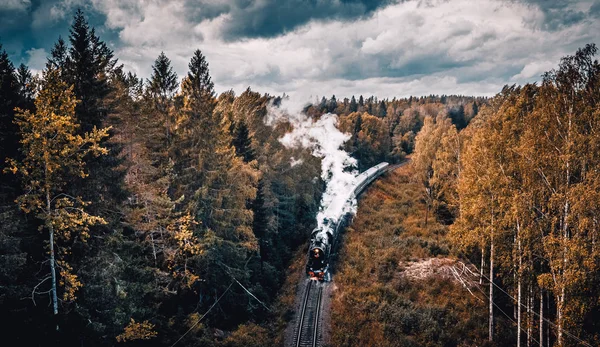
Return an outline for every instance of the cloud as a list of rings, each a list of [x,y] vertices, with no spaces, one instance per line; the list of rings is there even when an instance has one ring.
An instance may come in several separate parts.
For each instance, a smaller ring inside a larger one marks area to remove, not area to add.
[[[31,0],[2,0],[0,3],[0,11],[26,11],[30,8],[31,4]]]
[[[28,58],[26,64],[31,70],[35,74],[41,72],[44,68],[47,61],[47,57],[49,56],[48,52],[43,48],[33,48],[25,52]]]
[[[31,26],[34,28],[41,28],[55,25],[55,24],[73,16],[75,8],[84,8],[86,4],[86,0],[50,0],[41,2],[40,5],[35,8],[32,13],[32,21]]]
[[[589,13],[592,18],[596,18],[600,17],[600,0],[596,0],[592,5],[590,8]]]
[[[591,42],[597,42],[600,37],[600,21],[594,20],[600,13],[600,0],[478,0],[476,4],[467,0],[399,0],[395,1],[323,0],[151,0],[54,0],[40,4],[34,1],[31,12],[48,18],[37,31],[57,23],[67,23],[56,19],[73,12],[75,7],[82,5],[101,35],[115,51],[115,55],[126,68],[145,78],[150,77],[152,64],[162,50],[167,54],[179,76],[187,74],[187,65],[195,49],[201,49],[209,61],[211,74],[219,92],[233,88],[240,93],[249,86],[261,92],[329,96],[334,93],[339,97],[362,94],[384,97],[431,94],[495,94],[505,83],[528,83],[558,62],[560,58]],[[39,39],[23,48],[23,62],[29,58],[24,52],[32,47],[50,49],[54,40]]]
[[[591,20],[593,17],[593,0],[524,0],[524,3],[526,3],[536,7],[542,12],[543,16],[538,19],[534,24],[543,30],[554,31],[577,24],[582,22]]]
[[[219,10],[215,7],[207,14],[189,15],[189,5],[186,1],[156,2],[144,7],[131,0],[126,6],[103,2],[108,24],[118,29],[121,42],[116,54],[126,66],[144,76],[149,76],[151,64],[162,49],[167,53],[180,77],[184,75],[193,50],[200,48],[207,57],[218,90],[223,91],[232,88],[240,91],[249,86],[262,92],[322,95],[374,94],[382,97],[398,95],[441,93],[494,94],[506,83],[524,83],[552,66],[546,62],[558,62],[559,58],[598,38],[598,22],[580,21],[558,27],[552,32],[540,28],[549,9],[561,8],[556,2],[543,9],[538,4],[492,0],[479,0],[477,6],[466,0],[431,0],[398,2],[374,8],[369,16],[362,16],[352,20],[312,20],[282,35],[229,41],[222,36],[228,31],[234,8],[247,8],[251,19],[256,6],[268,6],[268,1],[233,2]],[[589,8],[573,7],[588,12]],[[358,2],[347,6],[360,6]],[[542,61],[542,65],[531,62]]]
[[[390,4],[391,1],[381,0],[348,0],[344,1],[338,0],[327,1],[315,0],[311,1],[301,0],[269,0],[247,1],[232,1],[227,14],[223,22],[222,31],[223,36],[226,40],[231,41],[241,38],[272,37],[291,32],[298,27],[314,20],[331,20],[348,21],[367,17],[376,10]]]
[[[534,80],[539,80],[539,78],[544,72],[548,71],[557,66],[558,61],[552,62],[554,61],[542,61],[538,62],[536,61],[525,65],[519,74],[513,76],[510,80],[530,80],[534,77]]]

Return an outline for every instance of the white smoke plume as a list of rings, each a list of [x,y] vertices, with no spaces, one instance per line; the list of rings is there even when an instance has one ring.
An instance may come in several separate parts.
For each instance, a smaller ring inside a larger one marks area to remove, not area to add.
[[[343,144],[352,136],[342,133],[337,127],[338,117],[334,114],[329,113],[316,120],[309,117],[302,112],[307,103],[295,103],[285,98],[279,107],[269,106],[266,122],[268,126],[280,122],[290,122],[294,129],[279,140],[283,145],[289,148],[303,147],[311,150],[313,156],[322,158],[321,171],[321,177],[326,183],[326,190],[323,194],[317,219],[318,226],[322,228],[326,219],[336,221],[345,212],[354,212],[356,204],[355,200],[349,205],[345,203],[354,188],[355,179],[358,174],[356,167],[358,162],[342,149]],[[344,212],[345,208],[350,210]]]

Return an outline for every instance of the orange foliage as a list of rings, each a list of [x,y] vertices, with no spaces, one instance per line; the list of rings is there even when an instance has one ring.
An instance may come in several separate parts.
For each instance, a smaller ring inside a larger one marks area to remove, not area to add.
[[[157,332],[153,330],[155,326],[154,324],[150,323],[146,320],[140,323],[136,322],[132,317],[130,323],[125,327],[124,332],[117,336],[116,339],[119,342],[125,342],[139,340],[148,340],[153,338],[157,336]]]

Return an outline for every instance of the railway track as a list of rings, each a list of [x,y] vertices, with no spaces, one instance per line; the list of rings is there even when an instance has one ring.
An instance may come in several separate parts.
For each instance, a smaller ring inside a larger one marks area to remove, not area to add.
[[[316,347],[322,345],[323,342],[321,322],[323,288],[327,284],[312,280],[307,280],[305,288],[298,318],[296,322],[296,326],[294,330],[293,342],[287,346],[303,347]],[[409,163],[411,159],[407,159],[400,163],[388,166],[383,172],[389,172],[394,170]],[[359,193],[365,188],[369,185],[367,183]],[[335,235],[340,234],[337,229]],[[335,245],[331,248],[335,248]]]
[[[295,341],[294,346],[299,347],[313,347],[320,346],[321,339],[320,332],[320,319],[323,288],[323,284],[316,282],[318,281],[309,280],[304,293],[304,297],[301,308],[301,313],[296,330]]]

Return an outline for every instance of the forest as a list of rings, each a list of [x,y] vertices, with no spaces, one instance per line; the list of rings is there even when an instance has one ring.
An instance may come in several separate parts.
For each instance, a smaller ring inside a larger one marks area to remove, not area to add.
[[[290,124],[265,125],[268,106],[277,106],[285,96],[273,96],[248,89],[238,96],[232,91],[216,94],[205,56],[198,49],[190,59],[188,72],[180,81],[166,55],[161,53],[154,62],[150,78],[144,79],[124,70],[117,58],[79,10],[73,19],[67,40],[58,37],[41,75],[34,76],[23,63],[16,68],[0,47],[0,152],[3,158],[0,164],[0,314],[12,318],[4,323],[6,345],[137,345],[145,343],[156,345],[236,345],[234,332],[241,323],[264,324],[273,318],[272,306],[285,279],[294,252],[305,245],[315,220],[325,183],[320,178],[320,160],[305,149],[288,149],[278,141],[290,128]],[[327,112],[338,113],[340,128],[353,136],[346,146],[364,169],[385,159],[394,163],[413,150],[417,134],[427,115],[448,114],[462,129],[488,99],[457,96],[431,96],[386,100],[362,96],[340,99],[324,97],[306,107],[305,113],[316,118]]]
[[[16,68],[0,46],[0,315],[5,316],[3,341],[8,345],[110,346],[114,345],[249,346],[279,339],[273,325],[282,311],[276,308],[295,254],[303,253],[326,185],[321,176],[321,162],[307,149],[286,147],[279,141],[291,128],[291,123],[266,124],[267,113],[288,97],[247,90],[238,95],[231,91],[216,94],[207,59],[198,48],[190,58],[187,75],[178,77],[164,52],[157,56],[148,79],[126,71],[80,10],[73,18],[68,39],[58,38],[42,73],[35,76],[23,63]],[[600,198],[600,66],[594,57],[598,49],[591,44],[566,57],[537,84],[505,86],[494,98],[441,95],[386,99],[373,96],[321,97],[306,105],[304,113],[315,120],[327,113],[337,113],[339,129],[351,136],[343,148],[358,160],[359,171],[383,161],[396,163],[411,155],[411,172],[394,185],[408,189],[406,197],[394,193],[398,203],[387,209],[390,219],[407,217],[418,232],[402,229],[386,231],[412,236],[386,251],[385,266],[377,276],[387,284],[401,268],[394,265],[404,257],[399,247],[409,247],[423,235],[435,240],[414,249],[424,256],[455,256],[478,268],[485,296],[485,312],[438,312],[437,318],[415,306],[414,311],[436,334],[405,337],[419,329],[387,324],[402,316],[388,306],[380,319],[381,338],[432,345],[457,345],[475,340],[457,340],[456,335],[479,323],[476,339],[494,345],[600,345],[600,253],[598,249]],[[435,330],[447,318],[462,320],[455,332]],[[368,294],[376,301],[389,292],[381,289]],[[343,345],[345,331],[340,329],[333,338]],[[416,294],[396,297],[405,304]],[[448,288],[434,288],[431,295],[440,295]]]
[[[411,165],[376,183],[361,201],[357,216],[344,237],[332,308],[332,345],[423,346],[596,346],[600,344],[600,267],[598,211],[600,172],[598,158],[600,151],[600,65],[595,58],[597,47],[591,43],[562,59],[558,67],[544,74],[540,83],[506,87],[482,106],[477,115],[463,128],[445,113],[425,117],[421,128],[414,139]]]
[[[422,128],[415,138],[415,149],[413,157],[414,181],[419,183],[422,202],[425,209],[424,225],[428,224],[428,217],[447,226],[448,240],[455,256],[467,260],[480,271],[480,281],[487,285],[488,325],[488,341],[499,341],[499,345],[590,346],[600,344],[600,267],[598,210],[600,174],[598,156],[600,152],[600,65],[594,57],[598,50],[594,44],[588,44],[573,55],[562,58],[557,68],[545,73],[540,83],[507,86],[486,104],[466,128],[460,131],[445,117],[426,118]]]

